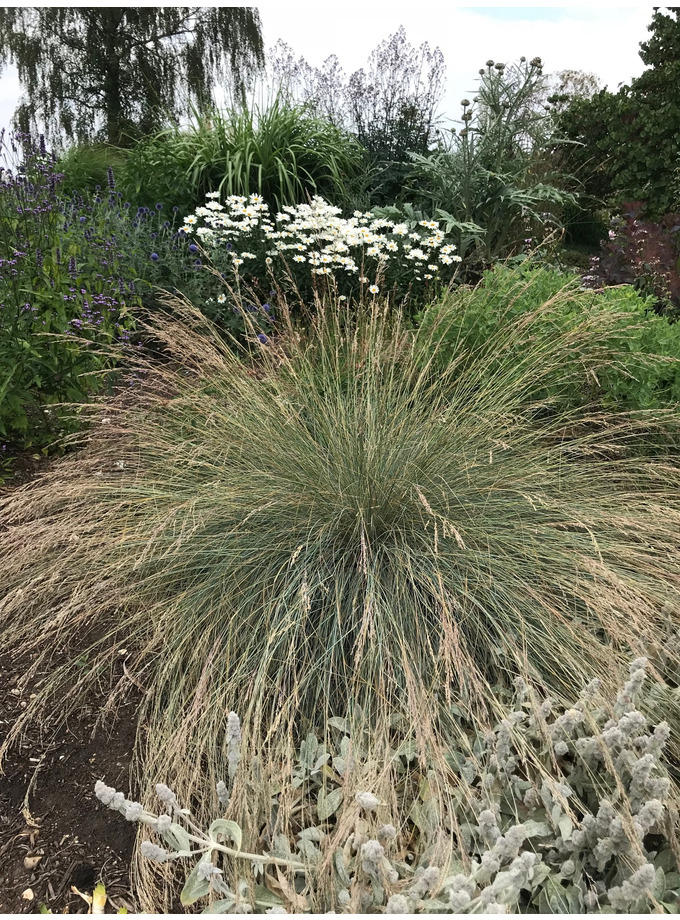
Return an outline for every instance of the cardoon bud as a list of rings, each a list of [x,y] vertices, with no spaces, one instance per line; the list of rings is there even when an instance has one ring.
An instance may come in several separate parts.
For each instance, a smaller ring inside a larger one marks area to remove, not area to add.
[[[113,169],[110,165],[107,169],[107,183],[108,187],[111,191],[115,190],[115,181]]]

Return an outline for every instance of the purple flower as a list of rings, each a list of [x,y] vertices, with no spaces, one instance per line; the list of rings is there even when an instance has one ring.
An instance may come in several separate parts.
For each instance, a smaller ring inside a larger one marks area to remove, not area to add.
[[[156,210],[158,211],[162,210],[163,206],[163,204],[161,203],[157,203],[155,206]]]
[[[107,170],[107,182],[109,189],[113,191],[115,188],[115,181],[113,169],[110,165]]]
[[[74,278],[76,277],[77,273],[76,261],[74,256],[71,256],[69,260],[68,270],[71,277]]]
[[[194,253],[198,252],[198,248],[195,243],[191,243],[189,246],[189,252]]]
[[[152,261],[156,262],[159,260],[159,256],[156,252],[152,252],[150,257]]]
[[[258,341],[262,344],[266,344],[268,342],[268,338],[265,334],[261,332],[262,333],[258,333],[257,337]]]
[[[265,312],[269,313],[271,309],[271,307],[269,303],[266,303],[262,305],[262,308]]]

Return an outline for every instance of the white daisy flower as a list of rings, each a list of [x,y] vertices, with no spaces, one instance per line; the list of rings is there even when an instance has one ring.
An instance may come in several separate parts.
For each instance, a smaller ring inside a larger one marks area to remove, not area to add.
[[[220,305],[221,304],[225,303],[227,299],[225,294],[221,294],[217,297],[217,301]]]
[[[374,294],[374,295],[379,293],[379,286],[375,284],[373,284],[368,289],[370,293]]]

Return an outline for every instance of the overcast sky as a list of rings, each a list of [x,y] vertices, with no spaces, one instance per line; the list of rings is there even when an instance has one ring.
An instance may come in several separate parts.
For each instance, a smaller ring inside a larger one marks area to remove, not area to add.
[[[447,89],[441,112],[450,119],[458,119],[460,98],[474,94],[477,72],[487,59],[506,62],[525,57],[541,56],[546,74],[568,68],[594,72],[611,90],[641,73],[643,66],[638,54],[639,43],[645,39],[653,11],[652,6],[623,7],[557,6],[512,7],[458,6],[447,0],[412,0],[408,3],[367,0],[332,3],[327,0],[264,0],[256,4],[260,10],[266,48],[281,38],[314,66],[336,53],[346,74],[364,66],[371,51],[403,24],[409,41],[416,46],[425,41],[442,49],[446,65]],[[7,127],[21,92],[15,69],[7,67],[0,77],[0,127]]]

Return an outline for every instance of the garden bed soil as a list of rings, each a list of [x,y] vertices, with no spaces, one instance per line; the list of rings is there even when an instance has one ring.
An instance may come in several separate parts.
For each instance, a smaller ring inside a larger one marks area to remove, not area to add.
[[[91,698],[82,712],[58,730],[48,724],[32,727],[24,740],[9,753],[0,774],[0,913],[38,913],[43,905],[53,913],[87,913],[88,905],[72,888],[89,895],[99,881],[104,883],[108,899],[106,912],[115,913],[118,907],[126,907],[131,913],[137,908],[130,893],[129,870],[137,825],[121,820],[121,816],[103,807],[95,798],[93,789],[97,778],[127,792],[130,762],[135,738],[135,704],[121,706],[113,728],[101,728],[92,736],[101,701]],[[18,686],[30,663],[0,655],[0,742],[4,737],[30,697],[30,687],[21,691]]]

